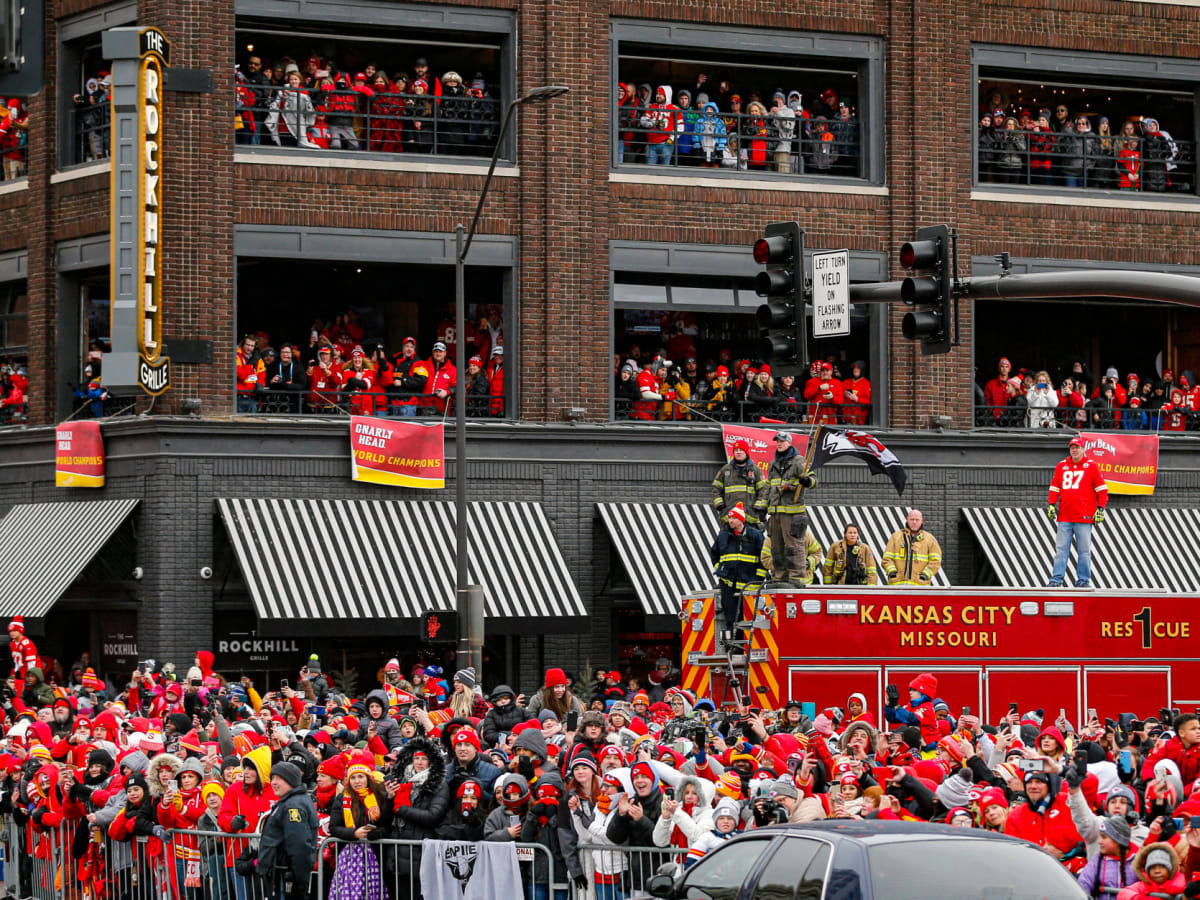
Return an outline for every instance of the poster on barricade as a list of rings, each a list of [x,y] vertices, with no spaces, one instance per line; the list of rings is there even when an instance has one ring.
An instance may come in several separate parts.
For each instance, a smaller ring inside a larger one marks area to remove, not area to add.
[[[1159,439],[1157,434],[1133,434],[1102,432],[1080,432],[1080,436],[1084,441],[1088,456],[1096,462],[1107,483],[1110,494],[1129,494],[1148,495],[1155,491],[1159,449]]]
[[[808,444],[808,434],[793,431],[785,427],[768,429],[726,424],[722,428],[723,447],[727,459],[732,458],[734,444],[741,439],[748,443],[750,457],[765,476],[774,457],[775,449],[773,437],[780,430],[787,431],[793,435],[793,445],[800,455],[806,455]]]
[[[56,427],[55,483],[57,487],[102,488],[105,484],[105,459],[103,443],[99,422],[86,421],[82,422],[66,422]]]
[[[444,423],[426,424],[352,415],[350,428],[352,480],[387,485],[439,490],[445,486],[444,465]]]

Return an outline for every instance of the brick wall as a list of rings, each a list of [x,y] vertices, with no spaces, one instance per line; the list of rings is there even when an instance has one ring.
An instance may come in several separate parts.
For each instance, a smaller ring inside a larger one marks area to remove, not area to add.
[[[606,391],[594,389],[609,382],[608,242],[615,239],[750,244],[767,221],[796,218],[808,232],[810,245],[893,252],[922,224],[948,220],[961,230],[960,259],[1007,250],[1016,256],[1122,260],[1131,263],[1200,261],[1200,213],[971,200],[970,163],[975,104],[970,65],[970,41],[1195,58],[1200,50],[1200,9],[1181,5],[1078,0],[1069,4],[996,0],[980,5],[832,1],[816,11],[758,0],[710,2],[535,0],[519,7],[516,50],[519,88],[561,81],[572,94],[519,112],[519,177],[494,180],[480,230],[520,237],[520,415],[529,420],[557,421],[563,407],[583,405],[594,422],[607,418]],[[611,17],[876,35],[886,43],[885,107],[888,123],[885,196],[617,183],[608,180],[609,28]],[[174,42],[176,65],[215,70],[215,94],[168,94],[165,115],[164,297],[167,339],[213,339],[218,360],[210,366],[176,366],[176,388],[156,409],[173,411],[184,396],[200,396],[206,411],[233,411],[228,348],[233,345],[233,225],[265,223],[448,232],[471,215],[481,176],[234,163],[232,135],[233,0],[143,0],[139,21],[160,26]],[[108,230],[106,176],[50,185],[55,127],[54,79],[32,103],[30,190],[0,197],[0,248],[29,247],[32,314],[33,421],[50,422],[54,413],[36,386],[75,375],[56,371],[53,357],[55,305],[52,250],[55,241]],[[931,415],[950,414],[963,425],[969,420],[972,324],[971,306],[962,304],[962,347],[944,357],[923,357],[899,335],[900,310],[889,311],[892,425],[924,427]],[[92,0],[60,0],[48,10],[48,71],[55,71],[56,18],[94,7]]]

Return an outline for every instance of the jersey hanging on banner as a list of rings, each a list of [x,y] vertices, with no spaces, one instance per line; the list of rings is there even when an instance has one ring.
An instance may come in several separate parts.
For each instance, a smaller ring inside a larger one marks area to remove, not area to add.
[[[1080,432],[1080,437],[1084,440],[1088,458],[1095,461],[1108,486],[1110,494],[1151,494],[1155,491],[1159,449],[1159,437],[1155,434],[1146,435],[1085,432]]]
[[[508,842],[453,842],[427,839],[423,843],[420,872],[421,893],[425,900],[492,900],[496,898],[517,898],[523,894],[515,844]]]
[[[731,459],[733,455],[733,446],[740,440],[745,440],[749,447],[750,458],[763,474],[767,475],[775,453],[773,438],[778,431],[737,425],[722,425],[722,440],[726,459]],[[806,434],[794,433],[793,438],[793,445],[799,454],[803,455],[807,452],[808,438]]]
[[[350,425],[352,480],[388,485],[432,489],[444,488],[444,425],[440,422],[429,425],[362,416],[352,416]]]
[[[56,428],[56,448],[55,481],[57,487],[103,488],[105,483],[105,457],[99,422],[80,421],[63,423]]]

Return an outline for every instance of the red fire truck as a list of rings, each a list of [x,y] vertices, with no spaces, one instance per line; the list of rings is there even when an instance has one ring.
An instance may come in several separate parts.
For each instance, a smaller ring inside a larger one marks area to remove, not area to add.
[[[734,666],[716,642],[715,603],[712,592],[691,594],[683,600],[683,686],[731,704],[735,693],[725,689],[729,671],[739,676],[749,704],[774,709],[791,699],[813,703],[816,710],[836,706],[844,708],[851,693],[864,694],[878,723],[887,685],[896,684],[905,703],[908,684],[920,672],[931,672],[938,678],[938,693],[956,717],[964,708],[994,723],[1016,702],[1021,712],[1041,707],[1051,722],[1061,710],[1076,724],[1093,708],[1102,719],[1127,711],[1149,716],[1165,706],[1200,712],[1200,597],[1189,595],[1063,589],[1021,590],[990,588],[817,587],[760,594],[756,600],[746,597],[746,617],[764,626],[752,630],[749,655],[734,653]]]

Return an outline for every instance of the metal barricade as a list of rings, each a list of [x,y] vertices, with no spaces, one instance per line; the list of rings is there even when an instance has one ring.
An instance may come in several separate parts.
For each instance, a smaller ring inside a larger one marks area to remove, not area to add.
[[[670,848],[617,846],[610,844],[581,844],[577,845],[584,874],[588,881],[587,890],[578,890],[572,885],[572,900],[614,900],[617,896],[625,897],[642,894],[649,879],[660,871],[674,873],[681,870],[687,855],[686,849],[674,847]]]
[[[214,831],[188,829],[169,831],[169,841],[163,843],[164,863],[160,870],[164,873],[168,889],[163,900],[265,900],[276,895],[275,886],[258,874],[242,874],[238,872],[238,859],[243,860],[243,866],[253,865],[249,861],[257,856],[259,835],[245,833],[233,834]]]
[[[425,852],[429,852],[429,841],[392,839],[346,842],[330,837],[321,841],[318,853],[316,880],[316,898],[324,898],[346,878],[363,885],[363,897],[380,897],[375,888],[385,887],[389,900],[418,900],[421,896],[421,867]],[[567,897],[568,887],[566,871],[555,867],[553,856],[544,845],[518,842],[515,846],[522,884],[522,895],[528,900],[552,900]],[[471,868],[463,866],[454,870],[457,877],[468,881],[471,876]],[[504,846],[505,842],[447,842],[464,844]],[[539,863],[545,861],[543,870]]]

